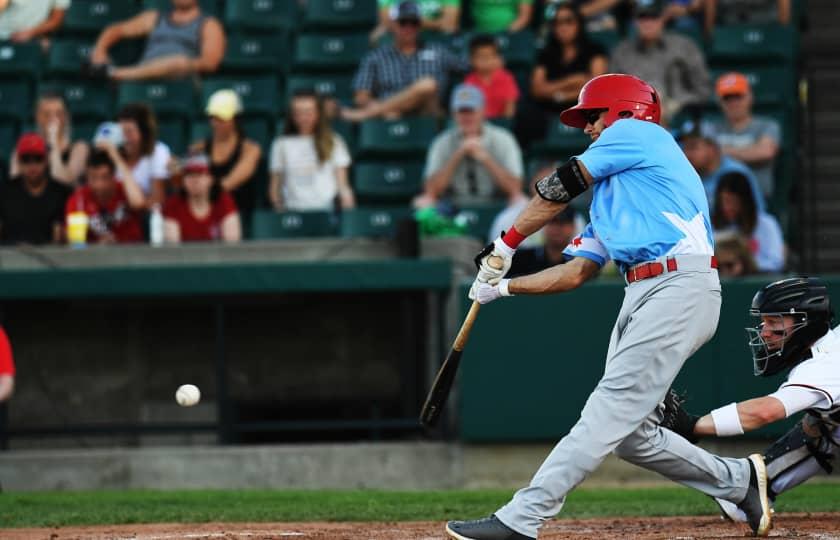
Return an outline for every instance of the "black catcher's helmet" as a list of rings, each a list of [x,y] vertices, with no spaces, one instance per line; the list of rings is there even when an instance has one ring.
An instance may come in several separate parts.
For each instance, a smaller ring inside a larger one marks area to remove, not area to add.
[[[746,329],[753,358],[755,375],[770,376],[792,367],[806,359],[806,355],[810,346],[830,329],[833,317],[828,290],[820,278],[796,277],[774,282],[764,287],[756,293],[751,304],[750,315],[759,318],[757,326]],[[794,316],[794,325],[784,330],[773,331],[774,338],[766,341],[762,334],[763,322],[762,316],[778,316],[781,324],[783,316]]]

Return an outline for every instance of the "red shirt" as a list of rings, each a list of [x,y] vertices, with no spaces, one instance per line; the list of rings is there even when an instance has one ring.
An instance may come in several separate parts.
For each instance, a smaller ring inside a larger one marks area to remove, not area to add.
[[[503,116],[507,103],[516,101],[520,95],[519,89],[515,79],[511,73],[504,68],[500,68],[492,73],[489,82],[484,82],[475,71],[468,74],[464,82],[478,87],[484,95],[485,99],[485,117],[490,118],[494,118]]]
[[[143,242],[143,232],[139,213],[130,209],[122,183],[117,183],[114,195],[106,204],[101,205],[96,199],[88,186],[83,186],[77,189],[67,202],[65,210],[65,215],[79,211],[84,211],[89,216],[89,222],[87,239],[89,243],[94,243],[104,236],[112,234],[118,243]]]
[[[11,346],[7,336],[3,328],[0,326],[0,375],[8,375],[15,376],[15,369]]]
[[[187,242],[196,241],[215,241],[221,239],[221,223],[229,215],[237,211],[236,205],[232,197],[226,192],[222,191],[208,214],[200,218],[193,214],[185,197],[178,195],[174,195],[168,198],[163,209],[164,217],[175,221],[179,224],[181,241]]]

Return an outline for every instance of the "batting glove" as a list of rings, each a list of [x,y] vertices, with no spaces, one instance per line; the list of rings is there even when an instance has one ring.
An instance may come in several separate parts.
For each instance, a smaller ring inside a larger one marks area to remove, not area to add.
[[[494,285],[498,284],[499,282],[510,269],[515,249],[507,245],[500,236],[493,243],[489,244],[476,256],[474,260],[478,270],[477,281]],[[488,264],[489,257],[497,257],[502,260],[502,264],[501,268],[496,268]]]
[[[472,300],[476,300],[483,305],[491,302],[501,297],[512,296],[509,290],[509,279],[503,279],[496,285],[491,285],[487,283],[480,282],[476,280],[473,284],[470,290],[469,297]]]

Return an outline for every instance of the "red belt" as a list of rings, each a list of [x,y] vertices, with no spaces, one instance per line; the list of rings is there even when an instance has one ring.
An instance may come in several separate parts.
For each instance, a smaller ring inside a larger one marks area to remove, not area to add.
[[[626,271],[625,276],[628,284],[638,281],[650,278],[655,277],[665,272],[672,272],[678,270],[677,260],[673,257],[668,257],[664,266],[661,262],[655,261],[637,265]],[[715,256],[710,256],[710,267],[714,269],[718,269],[718,263]]]

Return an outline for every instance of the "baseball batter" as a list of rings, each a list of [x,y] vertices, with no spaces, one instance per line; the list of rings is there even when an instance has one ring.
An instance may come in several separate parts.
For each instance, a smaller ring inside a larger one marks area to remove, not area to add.
[[[660,99],[653,87],[633,76],[612,74],[595,77],[582,88],[577,105],[561,113],[561,122],[584,130],[593,141],[587,150],[536,183],[537,194],[508,231],[489,245],[475,258],[480,270],[469,295],[482,303],[517,294],[548,294],[574,290],[597,273],[609,258],[615,261],[627,280],[626,294],[610,339],[604,375],[589,397],[574,428],[553,449],[528,486],[517,492],[512,500],[493,515],[480,520],[448,522],[446,529],[450,537],[462,540],[512,540],[535,539],[543,522],[560,512],[567,494],[611,453],[717,498],[733,502],[744,510],[755,534],[768,534],[771,523],[764,462],[760,454],[741,459],[717,457],[697,447],[684,438],[660,427],[660,404],[686,359],[710,338],[716,330],[721,299],[707,202],[701,181],[669,132],[659,125]],[[503,280],[517,245],[587,189],[593,189],[589,226],[566,249],[571,261],[532,275]],[[499,256],[506,262],[500,271],[487,264],[489,256]],[[562,346],[562,336],[549,342]],[[574,361],[564,358],[560,347],[558,361]]]
[[[832,461],[840,452],[840,330],[831,328],[833,315],[826,286],[817,278],[796,277],[775,282],[763,287],[754,297],[749,313],[758,319],[756,327],[748,329],[756,376],[769,376],[790,370],[787,380],[772,394],[719,408],[700,418],[681,411],[667,411],[662,425],[689,437],[738,435],[805,411],[802,421],[765,451],[764,456],[769,478],[769,495],[771,499],[817,475],[832,473]],[[746,521],[746,515],[729,501],[717,500],[725,516],[736,521]]]

